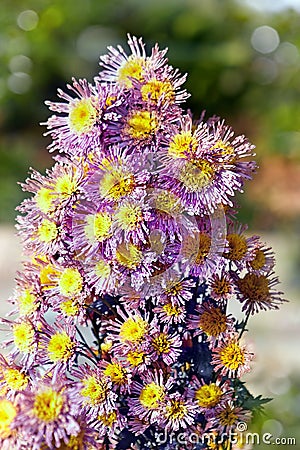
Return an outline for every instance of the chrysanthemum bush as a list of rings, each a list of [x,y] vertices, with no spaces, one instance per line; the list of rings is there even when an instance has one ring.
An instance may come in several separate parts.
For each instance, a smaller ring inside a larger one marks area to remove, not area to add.
[[[252,146],[244,136],[235,136],[231,128],[217,117],[196,120],[180,106],[189,97],[183,86],[186,77],[167,63],[166,52],[156,45],[148,55],[143,40],[129,37],[129,55],[119,46],[101,57],[102,70],[92,83],[81,79],[58,91],[59,102],[46,102],[53,114],[45,124],[52,139],[50,151],[54,152],[54,166],[43,175],[33,170],[22,188],[32,195],[18,207],[17,227],[26,257],[22,270],[17,275],[11,313],[1,321],[8,335],[4,338],[5,354],[0,360],[0,447],[5,450],[40,449],[231,449],[233,443],[223,435],[238,430],[266,400],[253,397],[240,378],[249,370],[253,354],[244,338],[249,316],[262,310],[277,309],[283,300],[277,289],[278,279],[273,275],[274,257],[272,250],[257,237],[246,234],[246,227],[236,220],[237,205],[234,197],[256,170]],[[240,305],[243,316],[238,320],[230,311],[233,304]]]

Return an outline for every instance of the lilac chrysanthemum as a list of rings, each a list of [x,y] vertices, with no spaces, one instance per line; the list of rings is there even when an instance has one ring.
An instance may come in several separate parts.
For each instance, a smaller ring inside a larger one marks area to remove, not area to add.
[[[61,441],[68,442],[70,435],[75,435],[80,432],[80,427],[76,419],[79,406],[79,397],[77,388],[62,376],[58,381],[54,382],[49,378],[44,378],[31,390],[27,390],[22,393],[19,400],[20,406],[20,412],[16,419],[16,427],[27,436],[30,436],[31,444],[33,450],[39,450],[44,444],[50,449],[60,448]]]

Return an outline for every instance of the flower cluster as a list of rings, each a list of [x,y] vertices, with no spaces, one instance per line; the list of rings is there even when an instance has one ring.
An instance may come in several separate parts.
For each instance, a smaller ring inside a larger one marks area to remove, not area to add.
[[[189,95],[182,86],[186,77],[173,68],[157,45],[147,54],[142,40],[129,36],[129,56],[120,46],[108,49],[108,54],[101,57],[102,72],[92,82],[74,79],[67,92],[58,90],[59,102],[46,102],[53,114],[45,124],[52,139],[49,151],[56,151],[53,167],[43,175],[33,170],[22,188],[33,195],[18,207],[17,229],[22,240],[26,261],[16,278],[16,286],[11,301],[14,310],[2,322],[8,333],[5,342],[8,355],[0,357],[0,447],[5,450],[24,450],[30,441],[33,449],[206,449],[219,448],[203,437],[208,435],[217,437],[235,430],[239,422],[250,419],[251,412],[246,400],[254,400],[239,378],[249,370],[253,354],[243,338],[249,316],[262,310],[277,309],[283,300],[276,288],[278,280],[273,274],[274,254],[257,236],[250,237],[236,218],[237,206],[233,199],[256,169],[252,144],[243,136],[235,136],[231,128],[217,117],[196,121],[180,107]],[[245,318],[240,321],[229,312],[232,302],[239,302]],[[158,435],[165,431],[172,439],[162,443]],[[195,444],[191,437],[203,438],[201,444]]]

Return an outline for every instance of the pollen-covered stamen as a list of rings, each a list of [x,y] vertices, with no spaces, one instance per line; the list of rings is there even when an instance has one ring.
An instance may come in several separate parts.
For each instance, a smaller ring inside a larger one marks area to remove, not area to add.
[[[58,228],[55,222],[51,221],[47,219],[43,219],[40,225],[37,230],[38,236],[41,242],[49,243],[57,238],[58,234]]]
[[[165,333],[160,333],[159,335],[153,338],[151,342],[152,346],[157,353],[160,354],[166,354],[170,352],[171,348],[171,342],[169,336]]]
[[[31,353],[34,349],[35,335],[35,331],[33,327],[30,323],[24,322],[20,323],[18,323],[13,325],[13,331],[14,343],[15,345],[21,352],[26,353]]]
[[[142,208],[138,205],[131,203],[126,203],[119,208],[115,216],[117,223],[121,229],[126,230],[134,230],[140,226],[140,224],[143,220],[143,215]]]
[[[112,233],[111,232],[112,216],[108,213],[103,212],[101,213],[97,213],[94,215],[88,215],[86,219],[87,224],[85,226],[85,233],[88,239],[92,241],[97,240],[95,241],[101,242],[110,237]]]
[[[154,382],[147,384],[142,390],[140,394],[139,399],[140,402],[145,408],[150,409],[156,409],[161,401],[163,400],[165,395],[164,392],[164,388]]]
[[[168,155],[174,158],[186,158],[189,156],[195,155],[198,147],[198,142],[195,136],[194,137],[190,131],[181,131],[181,132],[173,136],[169,145],[168,151]]]
[[[180,419],[184,418],[187,412],[187,408],[184,402],[179,400],[173,399],[171,399],[170,404],[166,406],[166,417],[172,420]]]
[[[210,162],[203,159],[195,159],[190,161],[186,161],[182,167],[179,171],[178,176],[179,181],[181,181],[185,187],[189,192],[198,192],[210,185],[214,178],[215,174],[215,170],[213,166]]]
[[[220,401],[223,395],[223,392],[221,388],[214,383],[209,383],[211,384],[205,384],[195,391],[195,398],[199,406],[205,408],[212,408],[216,406]]]
[[[201,315],[199,321],[199,328],[205,333],[209,336],[218,337],[220,334],[225,332],[227,328],[227,319],[226,315],[222,312],[220,308],[211,306],[205,310]]]
[[[15,391],[23,391],[28,385],[29,380],[28,376],[19,370],[14,368],[7,368],[2,371],[3,378],[9,388]]]
[[[124,342],[138,343],[145,335],[147,332],[149,327],[148,322],[147,322],[142,319],[138,317],[134,318],[128,318],[122,325],[120,329],[120,339]]]
[[[133,174],[121,169],[116,169],[112,168],[111,170],[105,173],[101,179],[99,186],[99,191],[102,197],[117,201],[126,196],[131,194],[134,189],[136,185],[136,182]]]
[[[126,134],[134,139],[141,140],[149,139],[147,138],[151,137],[158,128],[159,124],[158,118],[154,112],[146,111],[133,111],[129,116],[126,123],[125,130]]]
[[[119,363],[109,363],[106,367],[104,371],[104,375],[110,378],[112,382],[121,385],[121,384],[125,384],[127,380],[127,373],[124,367]]]
[[[82,381],[84,387],[80,392],[82,396],[88,398],[89,404],[96,405],[102,403],[106,400],[109,389],[108,383],[105,379],[101,380],[97,376],[89,376]]]
[[[17,409],[15,405],[10,400],[2,398],[1,400],[0,398],[0,440],[5,439],[9,437],[11,435],[12,431],[11,426],[14,420],[17,415]]]
[[[237,342],[233,341],[232,341],[223,347],[223,348],[220,352],[220,360],[221,362],[225,367],[231,371],[236,371],[239,367],[244,365],[245,361],[245,356],[244,351]]]
[[[264,302],[269,298],[270,292],[269,286],[269,282],[268,278],[264,275],[257,275],[253,273],[247,273],[244,277],[238,280],[237,284],[240,291],[242,295],[243,295],[251,301],[249,302]]]
[[[239,261],[246,255],[248,248],[247,241],[245,237],[236,233],[231,234],[227,235],[226,240],[227,238],[229,250],[225,252],[223,256],[233,261]]]
[[[49,387],[49,388],[43,391],[36,394],[32,412],[37,418],[46,423],[51,422],[58,418],[64,405],[64,398],[62,394],[56,391]]]
[[[128,89],[132,87],[132,79],[139,81],[143,81],[143,72],[146,62],[144,58],[137,56],[131,55],[121,66],[118,70],[117,75],[117,79],[120,84]]]
[[[266,262],[266,257],[264,251],[260,249],[256,249],[253,260],[252,259],[249,263],[253,270],[259,270],[263,268]]]
[[[142,261],[143,257],[142,253],[137,246],[129,242],[128,244],[124,243],[119,244],[116,251],[116,259],[119,264],[124,267],[128,269],[134,270],[135,269],[139,266]]]
[[[66,362],[73,354],[75,344],[72,340],[67,334],[66,332],[56,332],[50,339],[47,349],[48,356],[50,361],[55,362],[62,361]]]
[[[58,282],[59,289],[61,294],[65,296],[70,297],[77,295],[81,292],[83,285],[83,280],[81,275],[77,268],[66,268],[62,273],[59,279],[59,284]]]
[[[89,133],[92,129],[97,119],[97,111],[93,104],[92,98],[83,98],[75,100],[69,104],[69,115],[68,120],[70,129],[77,134],[80,135]]]
[[[161,97],[168,101],[173,103],[175,99],[174,87],[173,89],[172,83],[168,80],[163,81],[153,78],[142,85],[141,89],[141,93],[143,101],[150,101],[156,104]]]

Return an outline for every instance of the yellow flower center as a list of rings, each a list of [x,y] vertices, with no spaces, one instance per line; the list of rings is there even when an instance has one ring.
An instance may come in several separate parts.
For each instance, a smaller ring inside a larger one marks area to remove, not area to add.
[[[54,191],[61,195],[66,197],[70,196],[74,193],[76,192],[78,185],[76,178],[74,178],[69,174],[65,174],[57,179],[56,183],[54,187]]]
[[[232,289],[230,281],[223,277],[218,277],[213,280],[210,285],[212,292],[217,296],[221,298],[226,297],[230,292],[231,294]]]
[[[123,342],[127,341],[130,342],[138,342],[144,337],[148,330],[148,323],[142,319],[138,317],[134,318],[130,318],[125,321],[122,325],[120,329],[120,337]]]
[[[17,301],[18,301],[20,315],[25,316],[30,314],[37,310],[38,306],[37,299],[34,294],[31,293],[30,289],[25,289],[18,297]]]
[[[248,249],[247,242],[245,237],[238,234],[229,234],[226,239],[227,239],[229,247],[229,251],[225,253],[224,254],[225,257],[231,260],[236,261],[240,261],[246,254]]]
[[[123,266],[129,269],[133,270],[137,268],[141,262],[143,258],[143,253],[139,250],[137,246],[131,243],[125,244],[126,243],[122,243],[118,245],[116,252],[116,258],[118,263]]]
[[[35,198],[36,203],[39,209],[44,213],[48,213],[51,209],[54,197],[54,196],[51,190],[47,188],[41,187],[37,192]]]
[[[167,288],[166,286],[165,293],[169,296],[176,296],[182,292],[183,290],[183,286],[181,282],[180,281],[176,283],[172,283],[174,282],[167,283]]]
[[[38,228],[38,233],[39,239],[43,242],[48,243],[56,239],[58,235],[58,229],[55,223],[56,222],[51,221],[47,219],[43,219],[40,226]]]
[[[111,168],[111,172],[105,173],[100,182],[99,189],[101,196],[116,201],[120,200],[122,198],[131,194],[135,187],[135,179],[133,175],[120,169],[115,169]]]
[[[79,307],[78,303],[74,302],[71,300],[67,300],[65,301],[60,303],[60,308],[63,313],[68,316],[71,317],[77,316],[79,311]]]
[[[269,297],[270,292],[268,278],[264,275],[258,275],[251,273],[247,273],[243,279],[238,280],[238,287],[241,293],[245,297],[254,302],[266,301]]]
[[[159,99],[163,96],[164,100],[168,100],[170,102],[174,102],[175,96],[173,87],[169,80],[163,81],[158,80],[154,78],[144,84],[141,88],[141,92],[143,101],[152,101],[153,103],[157,103]]]
[[[190,192],[199,192],[204,188],[211,184],[215,174],[215,171],[211,163],[205,160],[201,159],[196,159],[198,160],[186,161],[185,164],[178,174],[178,178]]]
[[[132,55],[131,55],[125,63],[118,69],[117,79],[120,84],[128,89],[132,87],[132,78],[139,81],[143,81],[143,70],[145,66],[145,62],[144,58]]]
[[[91,240],[95,239],[100,242],[104,241],[106,239],[111,236],[111,232],[110,227],[111,229],[112,220],[111,215],[107,213],[99,213],[87,216],[87,224],[85,227],[85,233],[87,237]]]
[[[187,408],[183,401],[172,399],[169,406],[168,404],[166,407],[166,417],[172,420],[181,419],[185,416],[187,412]]]
[[[104,278],[104,279],[108,278],[111,272],[111,269],[110,264],[109,264],[105,261],[101,259],[96,263],[94,270],[96,275],[100,278]]]
[[[139,399],[140,402],[145,408],[150,409],[156,409],[158,406],[160,401],[162,401],[164,397],[164,388],[160,386],[154,382],[147,384],[142,390],[140,394]]]
[[[190,131],[183,131],[173,136],[168,149],[168,153],[171,157],[176,158],[185,158],[196,153],[198,146],[198,142],[196,138],[192,135]]]
[[[164,312],[168,315],[166,316],[176,316],[180,315],[183,311],[183,309],[178,306],[171,304],[173,303],[168,303],[163,306],[163,308]]]
[[[209,336],[218,337],[221,333],[225,332],[227,327],[226,322],[226,315],[222,313],[221,308],[211,306],[208,311],[204,311],[201,315],[199,321],[199,328],[203,331]]]
[[[130,115],[127,121],[126,131],[132,138],[137,139],[141,139],[139,140],[145,139],[152,135],[158,127],[158,121],[154,113],[149,111],[138,111],[130,114]]]
[[[77,268],[66,268],[62,273],[59,280],[59,288],[62,295],[65,296],[69,297],[77,295],[81,292],[83,284],[83,280],[81,275]]]
[[[197,233],[196,237],[190,236],[184,239],[182,246],[182,252],[183,256],[189,259],[193,263],[197,265],[202,265],[205,261],[205,259],[208,255],[210,251],[211,247],[211,239],[208,234],[203,232],[204,233]]]
[[[254,259],[250,262],[250,266],[255,270],[258,270],[263,268],[266,262],[266,259],[264,251],[260,249],[257,249],[255,253],[255,255]]]
[[[160,333],[159,335],[152,339],[152,345],[155,351],[160,354],[166,354],[170,352],[171,347],[171,343],[168,336],[164,333]]]
[[[195,398],[197,401],[199,406],[205,408],[211,408],[216,406],[220,401],[223,395],[221,388],[214,383],[209,383],[211,384],[205,384],[198,389],[195,393]]]
[[[93,105],[91,98],[81,98],[83,99],[73,101],[69,106],[69,126],[72,131],[79,135],[85,134],[89,133],[92,129],[96,121],[97,117],[97,111]]]
[[[47,350],[50,361],[54,362],[61,361],[65,362],[72,356],[75,344],[67,334],[66,332],[60,332],[62,333],[57,332],[51,337],[49,341]]]
[[[11,434],[11,429],[10,427],[17,414],[17,412],[16,408],[12,402],[6,399],[0,399],[0,439],[4,439],[8,438]]]
[[[34,340],[35,334],[33,326],[28,323],[24,322],[22,323],[13,325],[13,329],[14,343],[15,345],[21,352],[26,353],[30,353],[33,351],[34,347]]]
[[[106,426],[110,428],[111,428],[113,424],[117,421],[117,415],[115,411],[110,411],[112,412],[102,414],[98,416],[98,420],[100,421]]]
[[[238,419],[238,417],[233,408],[229,405],[227,405],[224,409],[217,414],[217,417],[219,421],[221,426],[234,426]]]
[[[99,379],[95,376],[89,376],[89,377],[83,380],[83,385],[85,386],[81,391],[81,395],[85,397],[89,397],[89,402],[94,405],[104,402],[106,400],[108,388],[107,383],[105,380],[101,380]]]
[[[231,163],[235,161],[236,157],[234,148],[228,144],[227,144],[221,140],[218,140],[211,149],[220,150],[217,154],[219,155],[217,156],[225,156],[227,161]]]
[[[51,388],[47,388],[42,392],[36,394],[33,408],[32,412],[37,418],[43,422],[52,422],[57,419],[61,412],[64,403],[64,399],[62,395]]]
[[[125,204],[121,206],[116,214],[116,218],[118,223],[123,230],[134,230],[139,227],[139,223],[143,220],[143,216],[141,207],[137,205],[133,204]]]
[[[179,198],[175,196],[172,192],[168,191],[163,191],[156,194],[154,200],[155,208],[162,212],[172,215],[182,212],[182,206]]]
[[[25,389],[26,389],[27,385],[28,385],[29,379],[26,375],[18,370],[18,369],[9,368],[3,371],[3,377],[6,383],[9,387],[11,389],[15,391],[21,391]]]
[[[121,364],[117,363],[109,363],[105,369],[103,374],[109,377],[110,377],[111,381],[116,383],[117,384],[123,384],[125,383],[127,378],[126,375],[126,371],[122,366]]]
[[[128,352],[127,357],[128,362],[133,366],[136,367],[143,363],[145,359],[145,355],[143,351],[138,351],[132,350]]]
[[[231,342],[223,348],[220,352],[219,354],[221,363],[227,368],[232,371],[236,370],[245,363],[245,356],[244,352],[241,348],[238,343],[234,342]]]

